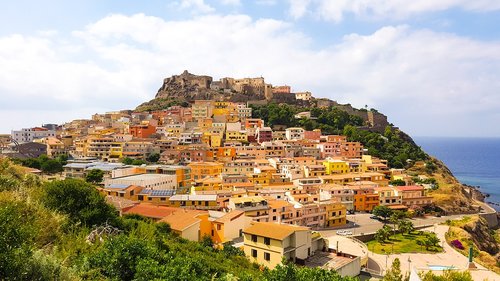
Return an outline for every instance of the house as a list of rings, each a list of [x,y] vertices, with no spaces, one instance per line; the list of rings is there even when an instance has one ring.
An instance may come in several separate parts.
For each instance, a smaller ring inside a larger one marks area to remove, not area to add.
[[[299,93],[295,93],[295,98],[298,100],[302,100],[307,101],[311,100],[312,96],[312,93],[310,92],[297,92]]]
[[[176,190],[178,186],[177,181],[177,176],[173,175],[155,174],[139,174],[119,178],[107,179],[105,181],[105,186],[107,187],[113,184],[124,184],[141,186],[149,189],[158,190]]]
[[[180,195],[175,195],[170,197],[168,202],[169,206],[174,207],[187,208],[191,209],[204,210],[218,210],[222,208],[219,204],[217,195],[203,195],[191,194],[189,195],[185,194]]]
[[[54,130],[50,130],[46,128],[40,127],[35,127],[33,128],[24,128],[19,131],[12,131],[11,134],[11,139],[19,144],[32,142],[37,139],[49,137],[54,137],[56,136],[56,132]]]
[[[174,212],[167,216],[161,219],[159,222],[164,222],[169,224],[171,228],[172,232],[176,233],[181,237],[193,241],[201,241],[204,236],[211,236],[211,223],[209,220],[209,215],[207,211],[193,210],[181,209],[181,210]]]
[[[285,135],[287,140],[300,140],[304,139],[304,135],[305,131],[303,128],[297,127],[293,127],[291,128],[287,128],[285,131]]]
[[[245,212],[246,216],[251,218],[255,221],[259,222],[264,221],[266,222],[269,221],[269,212],[270,208],[268,205],[267,200],[260,196],[247,196],[249,197],[231,198],[228,204],[228,209],[233,210],[239,210]]]
[[[165,217],[179,210],[178,208],[167,207],[141,203],[127,208],[122,209],[122,215],[132,214],[139,215],[149,218],[155,221],[160,221]]]
[[[243,230],[249,227],[252,221],[252,219],[245,216],[244,211],[234,210],[227,213],[214,211],[209,211],[209,219],[212,223],[211,236],[214,243],[223,243],[231,241],[238,238],[243,237]]]
[[[399,186],[395,187],[395,188],[401,196],[402,200],[402,204],[408,207],[417,206],[423,206],[431,204],[433,200],[431,196],[427,196],[424,187],[415,185],[416,186]]]
[[[306,227],[268,222],[258,222],[253,224],[243,231],[244,235],[244,251],[247,257],[253,262],[259,263],[272,269],[282,262],[283,257],[288,261],[303,263],[309,257],[313,255],[316,250],[321,249],[323,245],[317,240],[313,240],[311,230]]]

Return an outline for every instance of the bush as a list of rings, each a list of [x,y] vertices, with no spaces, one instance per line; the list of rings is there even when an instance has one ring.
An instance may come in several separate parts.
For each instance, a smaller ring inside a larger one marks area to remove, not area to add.
[[[462,243],[457,239],[453,240],[452,239],[451,244],[452,246],[458,249],[463,250],[465,249]]]
[[[88,226],[100,225],[108,221],[112,224],[116,223],[118,217],[114,208],[106,203],[104,197],[100,195],[94,186],[78,179],[66,179],[62,181],[53,181],[45,184],[43,188],[42,196],[41,200],[44,205],[50,209],[56,210],[68,215],[70,220]]]

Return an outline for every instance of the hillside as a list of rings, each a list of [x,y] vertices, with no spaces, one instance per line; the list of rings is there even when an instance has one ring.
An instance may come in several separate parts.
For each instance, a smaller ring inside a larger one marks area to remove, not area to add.
[[[464,255],[468,255],[469,247],[473,247],[473,254],[476,262],[478,262],[484,266],[500,274],[500,230],[491,230],[485,220],[476,215],[474,216],[466,217],[459,221],[449,221],[448,224],[450,228],[446,235],[447,242]]]
[[[200,243],[189,241],[179,237],[171,231],[168,224],[155,222],[136,215],[119,217],[114,207],[108,205],[95,187],[80,180],[70,179],[62,181],[42,182],[38,176],[25,173],[23,169],[6,160],[0,159],[0,279],[5,280],[259,280],[310,280],[332,280],[352,281],[356,279],[339,277],[336,272],[319,269],[303,268],[290,264],[280,266],[273,270],[267,270],[249,262],[241,250],[228,245],[221,250],[215,249],[207,241]]]
[[[462,185],[442,162],[426,154],[413,140],[410,136],[389,123],[386,116],[374,109],[357,109],[348,104],[343,105],[329,99],[312,97],[308,101],[291,98],[294,94],[273,93],[274,86],[265,83],[263,78],[247,78],[241,79],[223,78],[215,82],[211,76],[203,75],[195,75],[186,71],[181,74],[165,78],[154,99],[137,107],[136,111],[151,111],[165,109],[176,104],[187,108],[196,99],[204,100],[208,99],[247,102],[252,109],[252,118],[262,118],[266,125],[275,128],[280,128],[300,126],[308,130],[320,129],[323,134],[342,134],[347,136],[349,140],[361,142],[371,155],[387,160],[390,168],[407,168],[413,176],[424,175],[437,180],[439,188],[430,192],[435,198],[436,205],[449,213],[470,213],[478,211],[474,199],[482,200],[480,192]],[[311,118],[298,118],[294,116],[302,112],[310,113]],[[431,172],[425,167],[425,163],[430,163],[437,168]]]

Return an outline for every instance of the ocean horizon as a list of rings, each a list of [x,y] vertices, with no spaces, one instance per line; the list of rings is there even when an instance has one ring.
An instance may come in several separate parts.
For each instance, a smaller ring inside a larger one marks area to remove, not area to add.
[[[413,137],[414,141],[427,153],[443,161],[453,174],[461,183],[479,187],[480,192],[490,195],[484,201],[496,204],[489,204],[498,211],[500,211],[500,206],[496,205],[500,203],[500,138],[490,137],[483,137],[479,138],[471,137]]]

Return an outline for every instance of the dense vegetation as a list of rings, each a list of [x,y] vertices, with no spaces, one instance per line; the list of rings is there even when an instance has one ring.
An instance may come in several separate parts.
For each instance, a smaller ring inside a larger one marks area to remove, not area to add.
[[[356,280],[351,278],[343,278],[333,271],[300,267],[290,264],[286,264],[273,270],[269,270],[249,262],[243,255],[241,251],[229,245],[223,249],[214,249],[210,242],[198,243],[185,240],[172,233],[169,226],[163,223],[156,223],[139,216],[131,216],[119,217],[114,208],[108,205],[93,185],[81,180],[72,179],[42,183],[39,178],[31,174],[25,174],[22,169],[7,160],[0,160],[0,279],[5,280],[258,280]]]
[[[347,136],[349,141],[356,141],[361,142],[368,151],[368,154],[387,160],[390,167],[397,168],[403,168],[409,166],[416,161],[429,159],[423,150],[410,140],[400,131],[389,126],[385,130],[384,134],[360,129],[358,128],[366,124],[361,117],[350,114],[334,106],[326,108],[312,107],[314,108],[301,107],[284,104],[279,105],[272,103],[264,106],[252,106],[252,114],[254,118],[260,118],[264,120],[266,125],[270,126],[281,125],[288,127],[300,126],[307,130],[320,129],[323,134],[341,134]],[[295,114],[306,111],[311,111],[311,119],[302,118],[300,119],[295,118]]]
[[[52,174],[59,173],[63,171],[63,166],[66,165],[68,159],[67,155],[61,155],[57,157],[52,159],[46,155],[42,155],[37,158],[15,159],[13,161],[18,164],[31,168],[38,169],[47,174]]]
[[[141,112],[148,111],[150,112],[153,111],[166,109],[172,106],[178,106],[187,107],[190,105],[187,101],[178,99],[164,98],[156,98],[152,100],[144,103],[143,103],[137,107],[135,111]]]

